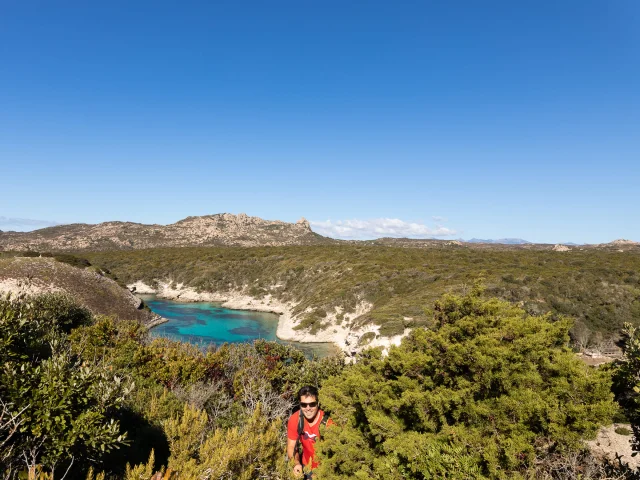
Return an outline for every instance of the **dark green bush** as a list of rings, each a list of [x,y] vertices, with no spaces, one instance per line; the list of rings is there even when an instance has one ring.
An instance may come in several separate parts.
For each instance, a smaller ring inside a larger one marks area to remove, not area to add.
[[[594,436],[599,426],[608,422],[616,409],[610,391],[610,381],[607,373],[587,367],[567,347],[570,322],[565,319],[552,320],[549,316],[529,316],[521,309],[497,300],[483,301],[476,294],[465,297],[445,296],[435,307],[437,330],[415,330],[384,358],[375,350],[365,354],[357,364],[325,382],[320,393],[339,428],[327,428],[324,442],[319,445],[322,455],[319,477],[335,479],[360,478],[404,479],[447,478],[513,478],[533,472],[536,458],[545,456],[550,451],[560,452],[581,448],[581,438]]]
[[[83,471],[89,464],[99,462],[105,453],[124,444],[125,438],[116,419],[117,412],[132,386],[125,378],[113,375],[107,366],[90,359],[82,360],[73,354],[64,331],[86,322],[86,311],[70,304],[67,298],[54,295],[47,295],[31,301],[24,299],[12,300],[0,298],[0,400],[20,422],[20,429],[0,431],[0,442],[3,446],[3,461],[0,470],[4,475],[41,464],[49,472],[73,466],[73,472]]]
[[[78,257],[74,255],[68,254],[56,254],[52,257],[58,262],[65,263],[78,268],[83,268],[91,266],[91,263],[85,258]]]

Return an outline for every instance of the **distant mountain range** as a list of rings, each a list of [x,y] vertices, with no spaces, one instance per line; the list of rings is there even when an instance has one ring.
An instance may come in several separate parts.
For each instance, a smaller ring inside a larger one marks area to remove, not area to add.
[[[469,240],[459,240],[467,243],[480,243],[503,244],[516,245],[523,244],[529,244],[533,243],[523,239],[515,238],[491,239],[481,239],[473,238]]]
[[[460,239],[460,241],[468,243],[482,243],[497,244],[514,245],[518,245],[535,244],[527,240],[516,238],[490,239],[481,239],[473,238],[469,240],[464,240]],[[561,245],[572,246],[578,246],[583,244],[571,242],[557,242]]]

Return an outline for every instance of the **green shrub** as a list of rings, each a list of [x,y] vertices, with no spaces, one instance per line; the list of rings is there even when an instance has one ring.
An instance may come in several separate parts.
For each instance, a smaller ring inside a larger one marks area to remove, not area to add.
[[[78,257],[74,255],[68,254],[56,254],[52,257],[58,262],[65,263],[78,268],[83,268],[91,266],[91,263],[85,258]]]
[[[620,404],[634,431],[633,448],[635,452],[640,451],[640,380],[640,331],[635,327],[629,324],[625,324],[624,332],[624,353],[623,358],[611,364],[608,368],[612,370],[613,380],[613,389]]]
[[[198,480],[204,478],[231,478],[241,480],[248,480],[259,478],[280,479],[285,480],[291,478],[291,468],[284,458],[281,437],[281,422],[268,422],[258,407],[243,428],[217,429],[209,435],[206,431],[207,417],[205,412],[186,406],[182,416],[173,418],[164,424],[171,446],[171,456],[169,460],[169,468],[177,473],[178,478],[186,480]]]
[[[465,297],[446,296],[435,305],[437,331],[416,329],[384,358],[375,350],[365,353],[359,363],[323,383],[321,398],[340,428],[327,428],[324,441],[319,444],[321,455],[319,478],[344,479],[353,478],[408,479],[441,478],[514,478],[533,469],[535,459],[551,450],[558,452],[581,447],[581,438],[594,436],[599,426],[609,421],[615,410],[607,373],[584,366],[567,347],[570,322],[565,319],[551,320],[549,316],[529,316],[521,309],[497,300],[482,301],[476,293]]]
[[[31,299],[28,304],[34,309],[41,320],[45,320],[51,324],[59,328],[66,333],[77,327],[90,324],[92,320],[91,312],[86,308],[77,304],[75,300],[68,295],[57,293],[46,293]]]
[[[358,345],[363,346],[361,345],[366,345],[376,338],[376,333],[374,332],[367,332],[361,336],[358,342]]]
[[[99,462],[105,453],[124,444],[125,438],[116,419],[117,413],[133,386],[123,377],[114,375],[107,366],[92,359],[82,360],[73,354],[64,331],[86,321],[86,311],[70,304],[67,298],[47,294],[32,301],[0,299],[0,399],[19,420],[20,429],[0,431],[0,443],[3,447],[3,461],[0,472],[7,475],[11,470],[17,472],[26,467],[40,468],[50,472],[73,465],[73,472],[82,471],[88,464]]]

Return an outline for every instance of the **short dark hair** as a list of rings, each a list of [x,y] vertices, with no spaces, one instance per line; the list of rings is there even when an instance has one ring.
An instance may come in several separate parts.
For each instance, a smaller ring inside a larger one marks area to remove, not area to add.
[[[317,401],[319,399],[318,390],[316,387],[312,386],[303,386],[299,391],[297,397],[298,401],[304,396],[313,396],[316,400]]]

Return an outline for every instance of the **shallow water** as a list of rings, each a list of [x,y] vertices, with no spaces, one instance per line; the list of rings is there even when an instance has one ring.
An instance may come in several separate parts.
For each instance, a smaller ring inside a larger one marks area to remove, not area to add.
[[[151,329],[152,336],[160,336],[204,346],[212,344],[252,342],[257,339],[263,339],[292,345],[304,352],[307,357],[322,357],[336,353],[340,350],[333,343],[311,343],[285,342],[277,339],[276,332],[279,316],[272,313],[228,309],[223,307],[219,303],[209,302],[179,302],[162,299],[152,295],[139,295],[153,312],[167,319],[169,321]]]

